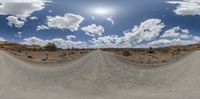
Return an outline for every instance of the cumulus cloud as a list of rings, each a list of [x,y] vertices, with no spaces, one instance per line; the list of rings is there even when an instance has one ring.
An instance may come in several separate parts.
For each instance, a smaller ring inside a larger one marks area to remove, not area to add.
[[[44,9],[46,2],[50,2],[51,1],[41,0],[0,0],[0,15],[11,15],[6,19],[9,20],[9,24],[10,26],[14,25],[15,27],[19,28],[23,27],[24,23],[25,23],[27,18],[31,16],[31,14],[37,11],[39,11],[43,9]]]
[[[140,24],[139,26],[135,26],[132,30],[133,31],[125,31],[123,36],[120,37],[116,35],[105,36],[96,38],[94,38],[88,42],[92,43],[91,47],[99,47],[103,48],[107,47],[120,48],[130,47],[139,48],[158,47],[163,47],[177,45],[181,45],[194,44],[200,42],[200,37],[190,34],[190,31],[186,29],[182,29],[181,27],[174,27],[165,31],[162,32],[165,32],[161,35],[162,30],[165,26],[160,19],[148,19]]]
[[[200,37],[198,36],[192,35],[189,30],[181,28],[179,26],[171,28],[165,31],[162,31],[165,26],[165,24],[159,19],[149,19],[136,26],[130,31],[125,31],[123,36],[113,35],[102,36],[103,31],[104,33],[104,28],[93,24],[86,27],[80,28],[83,30],[87,33],[88,32],[90,32],[86,35],[94,36],[96,36],[87,42],[87,43],[83,41],[75,41],[73,40],[77,37],[73,35],[70,35],[66,36],[66,39],[58,38],[53,39],[49,40],[45,40],[35,37],[27,38],[21,43],[30,45],[35,44],[42,46],[44,46],[49,43],[55,43],[58,47],[62,48],[83,47],[108,48],[107,47],[117,48],[132,47],[163,47],[175,45],[183,45],[192,44],[200,42]],[[87,45],[91,44],[90,45],[90,46]]]
[[[32,45],[36,45],[45,46],[49,43],[53,43],[56,44],[57,47],[62,48],[75,48],[73,47],[78,48],[85,48],[87,47],[86,42],[80,41],[75,41],[68,39],[69,40],[65,40],[61,38],[56,38],[49,40],[44,40],[40,38],[34,37],[32,37],[24,39],[23,43],[22,41],[21,44]]]
[[[113,18],[112,17],[109,17],[105,19],[113,25],[115,24],[115,22]]]
[[[85,35],[94,36],[101,36],[104,32],[104,27],[100,25],[98,26],[95,24],[91,24],[91,25],[81,28],[81,30],[82,30],[87,34]]]
[[[92,43],[91,47],[96,48],[104,48],[108,47],[109,49],[109,47],[114,48],[112,47],[117,47],[119,43],[118,42],[120,38],[116,35],[107,35],[109,36],[97,37],[99,38],[94,38],[88,42]]]
[[[11,27],[15,26],[15,27],[19,28],[23,27],[24,23],[25,25],[24,21],[19,20],[19,18],[14,16],[9,16],[6,18],[8,21],[8,25]]]
[[[163,47],[170,46],[179,45],[183,45],[194,44],[200,42],[200,37],[196,36],[195,36],[191,39],[184,40],[179,38],[175,39],[162,39],[156,40],[151,42],[146,45],[148,47]]]
[[[39,28],[36,30],[49,29],[51,28],[56,29],[66,29],[72,31],[70,32],[74,32],[78,30],[80,26],[80,25],[83,21],[85,18],[79,15],[71,14],[72,13],[67,13],[63,16],[57,16],[53,17],[49,16],[47,17],[47,21],[46,25],[48,26],[42,25],[37,27]]]
[[[134,26],[134,28],[130,31],[125,31],[124,34],[125,36],[124,37],[126,41],[129,41],[135,43],[139,43],[143,41],[150,41],[154,39],[159,36],[160,33],[165,26],[160,19],[149,19],[143,22],[138,26]]]
[[[31,16],[32,13],[36,11],[40,11],[40,10],[44,9],[45,5],[45,3],[48,1],[44,0],[27,0],[29,1],[25,0],[0,0],[0,15],[14,15],[21,19],[22,20],[26,20],[27,17]]]
[[[18,32],[14,35],[17,37],[21,38],[22,36],[22,32]]]
[[[185,38],[186,39],[190,37],[189,32],[190,31],[186,29],[182,29],[179,27],[175,27],[170,29],[166,31],[165,31],[163,35],[161,35],[161,38]]]
[[[133,47],[139,44],[144,41],[152,41],[157,37],[161,34],[160,33],[164,27],[165,26],[160,19],[149,19],[143,22],[138,26],[134,26],[134,27],[130,32],[129,30],[124,32],[124,36],[119,37],[119,36],[115,35],[100,37],[96,38],[92,38],[94,39],[90,41],[93,45],[91,46],[96,47]]]
[[[175,8],[177,9],[173,11],[178,15],[184,15],[182,16],[189,15],[200,15],[200,1],[198,0],[183,0],[181,1],[168,1],[168,3],[173,4],[178,4],[177,8]]]
[[[47,42],[46,41],[36,37],[31,37],[29,38],[25,38],[23,42],[21,42],[21,44],[34,45],[38,45],[43,46],[47,45]]]
[[[37,25],[37,31],[42,30],[51,29],[47,26],[43,25],[39,25],[38,27]]]
[[[189,30],[180,28],[181,27],[175,27],[173,28],[172,28],[164,32],[164,34],[160,36],[160,39],[153,41],[147,44],[147,46],[156,47],[163,47],[168,46],[179,45],[183,45],[194,44],[200,42],[200,38],[199,36],[195,36],[190,34]]]

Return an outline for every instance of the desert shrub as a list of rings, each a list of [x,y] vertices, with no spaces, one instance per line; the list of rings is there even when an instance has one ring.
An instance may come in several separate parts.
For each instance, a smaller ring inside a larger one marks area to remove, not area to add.
[[[73,51],[68,54],[71,55],[75,54]]]
[[[140,61],[140,64],[144,64],[144,62],[142,61]]]
[[[39,50],[35,48],[34,48],[30,50],[34,52],[37,51]]]
[[[183,48],[183,51],[186,52],[188,50],[185,48]]]
[[[151,46],[148,51],[148,53],[153,53],[151,54],[155,53],[155,51]]]
[[[171,53],[174,55],[176,55],[181,53],[181,49],[179,48],[178,48]]]
[[[20,49],[18,49],[17,52],[20,53],[23,51]]]
[[[61,52],[63,53],[59,56],[63,57],[67,56],[67,52]]]
[[[81,51],[80,54],[83,54],[85,52]]]
[[[57,50],[57,46],[53,43],[48,43],[44,48],[46,49],[44,50],[51,51],[56,51]]]
[[[147,64],[153,63],[152,62],[152,60],[150,59],[148,59]]]
[[[163,63],[167,62],[165,61],[167,60],[162,60]]]
[[[176,50],[177,52],[181,52],[182,51],[181,48],[177,48]]]
[[[48,57],[49,55],[49,54],[45,54],[45,58],[42,59],[42,61],[46,61],[50,58]]]
[[[145,52],[145,49],[141,49],[141,52]]]
[[[171,49],[167,48],[159,48],[158,50],[162,52],[163,53],[169,53],[169,50]]]
[[[33,57],[31,56],[27,56],[27,58],[33,59]]]
[[[122,54],[124,55],[122,56],[130,56],[132,54],[127,50],[123,50]]]

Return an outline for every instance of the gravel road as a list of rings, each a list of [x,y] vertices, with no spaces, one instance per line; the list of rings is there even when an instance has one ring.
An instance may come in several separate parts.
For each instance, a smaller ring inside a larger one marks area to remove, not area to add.
[[[125,63],[114,57],[109,52],[103,52],[98,50],[93,52],[74,62],[70,64],[58,66],[36,66],[22,61],[13,57],[4,51],[0,51],[0,99],[200,99],[200,52],[198,51],[194,52],[178,62],[164,66],[148,68],[146,66],[144,67],[135,66],[127,63]]]

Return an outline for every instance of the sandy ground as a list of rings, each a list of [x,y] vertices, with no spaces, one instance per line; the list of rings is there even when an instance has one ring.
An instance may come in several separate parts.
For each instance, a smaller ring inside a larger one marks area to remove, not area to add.
[[[38,66],[29,64],[15,58],[14,58],[5,52],[0,51],[0,99],[200,99],[200,52],[198,51],[194,52],[178,62],[168,65],[158,67],[154,68],[143,68],[125,63],[113,57],[110,53],[99,51],[95,51],[74,62],[70,64],[61,66],[43,67]]]

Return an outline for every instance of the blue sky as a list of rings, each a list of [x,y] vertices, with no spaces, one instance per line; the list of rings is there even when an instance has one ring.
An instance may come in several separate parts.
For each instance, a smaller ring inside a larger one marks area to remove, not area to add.
[[[174,0],[176,1],[164,0],[91,0],[31,0],[27,2],[26,0],[0,0],[0,40],[6,40],[30,45],[33,44],[37,44],[43,46],[50,42],[54,43],[58,46],[63,48],[74,47],[151,47],[161,47],[175,45],[182,45],[196,43],[200,41],[200,9],[200,0]]]

